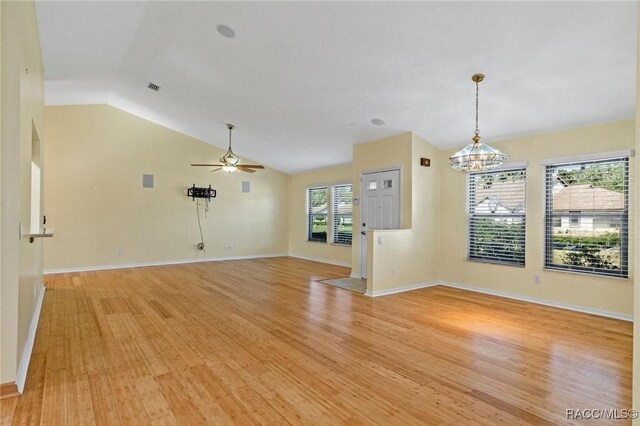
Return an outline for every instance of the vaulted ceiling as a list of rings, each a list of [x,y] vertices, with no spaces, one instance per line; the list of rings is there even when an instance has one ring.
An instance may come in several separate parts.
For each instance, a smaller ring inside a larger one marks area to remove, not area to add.
[[[36,3],[45,72],[45,96],[47,105],[108,104],[223,148],[227,141],[226,122],[235,123],[234,150],[241,155],[288,173],[350,162],[353,144],[412,130],[440,148],[467,145],[473,132],[475,87],[470,75],[482,71],[487,77],[480,87],[480,123],[483,142],[634,117],[635,99],[637,4],[633,2],[155,2],[40,2]],[[215,29],[224,24],[236,32],[233,38],[225,38]],[[157,93],[147,88],[149,81],[162,87]],[[371,123],[372,118],[384,120],[382,127]]]

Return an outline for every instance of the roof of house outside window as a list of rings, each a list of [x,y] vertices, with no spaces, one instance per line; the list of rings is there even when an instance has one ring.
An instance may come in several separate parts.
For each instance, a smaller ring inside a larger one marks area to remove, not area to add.
[[[588,184],[570,185],[557,191],[553,197],[553,211],[618,211],[624,209],[624,194],[599,187],[592,187]]]

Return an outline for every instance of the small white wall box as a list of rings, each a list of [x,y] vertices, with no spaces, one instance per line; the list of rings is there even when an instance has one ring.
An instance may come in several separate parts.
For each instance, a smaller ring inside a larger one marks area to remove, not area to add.
[[[250,191],[250,182],[248,181],[242,181],[242,192],[245,193],[249,193]]]

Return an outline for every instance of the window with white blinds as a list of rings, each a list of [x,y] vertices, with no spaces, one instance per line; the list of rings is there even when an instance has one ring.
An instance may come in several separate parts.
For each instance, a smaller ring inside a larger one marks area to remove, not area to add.
[[[352,215],[353,209],[353,188],[352,184],[343,184],[339,185],[333,185],[332,190],[333,220],[333,243],[339,244],[352,245],[352,237],[353,219]]]
[[[592,274],[622,277],[628,277],[629,199],[629,157],[546,165],[545,246],[545,268],[567,270]]]
[[[308,227],[308,233],[307,240],[315,242],[327,242],[327,229],[328,207],[328,187],[326,186],[307,188],[307,205]]]
[[[468,178],[468,202],[469,234],[468,256],[470,260],[524,266],[525,262],[525,207],[526,167],[498,171],[471,173]]]

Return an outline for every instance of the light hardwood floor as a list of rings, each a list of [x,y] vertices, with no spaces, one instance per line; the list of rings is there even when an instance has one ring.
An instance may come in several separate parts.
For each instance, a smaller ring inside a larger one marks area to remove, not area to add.
[[[348,275],[349,269],[291,258],[274,258],[65,274],[45,277],[47,287],[24,396],[1,401],[2,424],[188,424],[375,424],[504,425],[570,423],[564,416],[567,408],[630,408],[632,327],[630,323],[442,287],[435,287],[374,299],[313,281]]]

